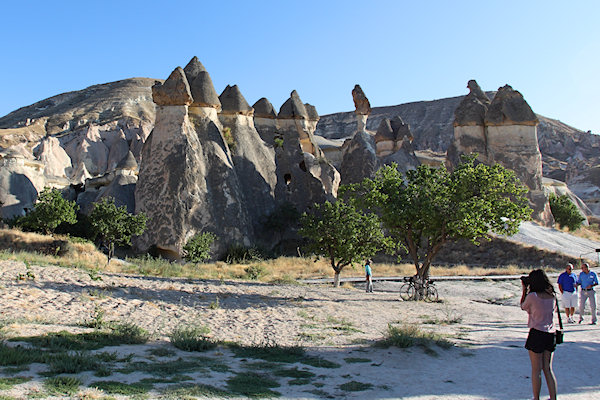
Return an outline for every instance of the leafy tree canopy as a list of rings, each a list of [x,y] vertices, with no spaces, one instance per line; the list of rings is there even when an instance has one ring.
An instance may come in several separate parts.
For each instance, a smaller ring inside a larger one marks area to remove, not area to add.
[[[407,252],[414,262],[420,279],[427,279],[431,262],[445,242],[465,238],[477,244],[480,239],[488,239],[488,232],[511,235],[517,232],[520,222],[529,218],[531,212],[525,195],[527,191],[512,171],[496,165],[475,164],[475,156],[469,156],[452,172],[448,172],[444,167],[438,168],[422,165],[403,176],[394,165],[382,167],[373,179],[366,179],[362,182],[342,189],[342,195],[346,194],[361,204],[364,209],[375,212],[380,216],[383,226],[401,249]]]
[[[210,259],[210,249],[213,242],[215,241],[216,237],[213,233],[209,232],[203,232],[195,235],[188,240],[183,248],[184,254],[184,258],[189,261],[194,262],[203,262]]]
[[[567,194],[558,196],[554,194],[550,194],[549,200],[550,208],[556,222],[563,227],[567,227],[572,231],[577,230],[585,220],[585,217],[581,215],[576,205],[571,200]]]
[[[95,203],[94,207],[89,216],[96,239],[108,247],[108,263],[114,254],[114,244],[127,245],[131,244],[131,237],[135,235],[140,235],[144,232],[147,218],[144,213],[134,215],[127,212],[126,206],[117,207],[114,203],[114,198],[104,198],[99,202]]]
[[[33,208],[26,215],[16,219],[15,224],[27,230],[49,234],[53,233],[56,228],[62,223],[73,224],[77,222],[76,213],[79,208],[74,201],[66,200],[62,195],[61,191],[57,189],[46,188],[39,194],[38,199]]]
[[[365,259],[371,257],[385,245],[383,233],[377,216],[371,213],[365,213],[357,209],[353,203],[339,199],[333,203],[314,204],[314,212],[302,214],[300,234],[309,240],[307,250],[316,255],[328,258],[335,273],[334,278],[334,286],[339,286],[340,273],[345,266],[361,262]]]

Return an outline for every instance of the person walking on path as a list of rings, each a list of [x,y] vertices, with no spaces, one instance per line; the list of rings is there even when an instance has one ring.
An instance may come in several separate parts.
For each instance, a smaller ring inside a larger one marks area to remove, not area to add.
[[[553,356],[556,346],[555,327],[553,321],[555,306],[556,302],[554,288],[544,271],[539,268],[530,272],[529,277],[522,277],[522,295],[520,303],[522,309],[528,312],[528,326],[530,330],[524,347],[529,350],[532,374],[531,375],[534,400],[539,400],[542,379],[541,372],[543,371],[551,400],[556,400],[557,392],[557,385],[552,366]]]
[[[584,318],[585,303],[589,298],[591,313],[591,324],[595,325],[597,321],[596,308],[596,300],[594,287],[598,284],[598,279],[596,273],[589,270],[589,264],[585,263],[582,266],[582,271],[579,275],[578,280],[578,284],[581,288],[579,308],[580,318],[579,323],[583,322]]]
[[[558,278],[558,286],[561,294],[563,307],[565,308],[565,312],[567,319],[567,323],[574,323],[574,318],[575,308],[577,305],[577,275],[573,271],[573,264],[567,264],[565,272],[561,273]]]
[[[365,262],[366,283],[366,292],[373,292],[372,274],[372,270],[370,265],[372,262],[372,260],[368,259]]]

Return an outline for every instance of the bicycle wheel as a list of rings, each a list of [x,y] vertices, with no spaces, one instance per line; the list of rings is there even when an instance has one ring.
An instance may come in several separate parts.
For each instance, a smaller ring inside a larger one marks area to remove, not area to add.
[[[414,286],[410,283],[405,283],[400,289],[400,296],[402,300],[407,301],[414,300],[416,294]]]
[[[430,302],[434,302],[438,301],[438,293],[437,289],[433,286],[428,286],[426,292],[425,297],[425,301]]]

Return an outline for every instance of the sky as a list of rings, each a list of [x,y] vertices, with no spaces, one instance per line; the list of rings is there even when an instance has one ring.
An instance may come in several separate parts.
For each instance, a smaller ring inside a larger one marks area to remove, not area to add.
[[[166,79],[175,67],[184,65],[196,55],[209,71],[218,94],[228,85],[237,84],[250,105],[264,96],[278,109],[295,88],[303,101],[315,105],[320,115],[354,110],[351,89],[359,83],[373,107],[465,95],[468,79],[476,79],[483,90],[495,90],[506,84],[521,92],[535,113],[559,120],[581,130],[600,134],[600,22],[600,1],[509,0],[499,1],[404,1],[307,0],[301,1],[139,1],[135,0],[43,1],[3,2],[0,15],[0,77],[0,116],[54,95],[131,77]]]

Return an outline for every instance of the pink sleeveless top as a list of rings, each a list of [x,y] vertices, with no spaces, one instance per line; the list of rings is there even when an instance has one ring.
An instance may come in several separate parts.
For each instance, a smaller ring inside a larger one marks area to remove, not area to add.
[[[555,328],[553,322],[555,303],[554,297],[550,298],[539,298],[536,292],[531,292],[526,297],[524,301],[521,305],[522,309],[528,312],[529,317],[528,320],[528,327],[536,329],[545,332],[554,332]]]

